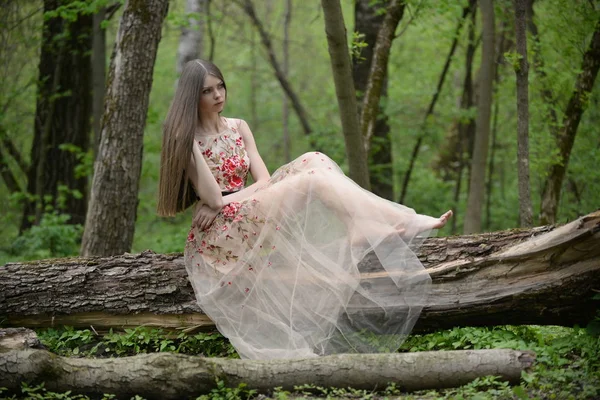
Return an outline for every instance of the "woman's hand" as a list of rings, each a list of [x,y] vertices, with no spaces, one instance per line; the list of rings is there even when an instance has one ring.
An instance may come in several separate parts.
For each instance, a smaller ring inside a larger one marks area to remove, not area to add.
[[[215,218],[221,210],[219,209],[214,209],[205,204],[201,204],[197,209],[193,221],[192,225],[202,231],[208,229],[213,223]]]

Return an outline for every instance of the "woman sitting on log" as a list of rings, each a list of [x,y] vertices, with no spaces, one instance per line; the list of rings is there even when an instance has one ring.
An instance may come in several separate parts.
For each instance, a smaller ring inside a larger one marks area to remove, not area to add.
[[[193,220],[185,248],[185,264],[200,307],[215,323],[220,332],[229,339],[242,358],[263,359],[311,357],[334,353],[395,351],[413,327],[425,302],[431,279],[414,253],[431,230],[443,227],[452,215],[450,210],[438,218],[418,214],[408,207],[385,200],[361,188],[346,176],[335,162],[322,153],[310,152],[281,167],[270,175],[257,149],[252,132],[244,120],[221,116],[227,97],[226,83],[219,69],[209,61],[195,60],[186,63],[164,125],[159,187],[158,215],[171,216],[195,203]],[[361,260],[372,251],[382,268],[370,269]],[[254,183],[246,186],[248,172]]]

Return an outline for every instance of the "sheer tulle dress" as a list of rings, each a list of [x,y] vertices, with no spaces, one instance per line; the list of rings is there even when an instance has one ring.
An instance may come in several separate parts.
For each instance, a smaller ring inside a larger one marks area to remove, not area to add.
[[[395,351],[413,327],[425,302],[431,279],[415,254],[418,245],[439,220],[415,213],[412,209],[375,196],[350,180],[332,160],[322,153],[312,151],[277,169],[268,184],[243,201],[231,203],[223,208],[209,229],[202,231],[192,228],[188,236],[185,251],[185,264],[200,307],[215,323],[220,332],[229,339],[242,358],[262,359],[311,357],[335,353],[366,353]],[[237,191],[244,187],[250,163],[241,135],[237,131],[239,120],[227,119],[228,129],[218,135],[204,137],[193,145],[199,146],[223,192]]]

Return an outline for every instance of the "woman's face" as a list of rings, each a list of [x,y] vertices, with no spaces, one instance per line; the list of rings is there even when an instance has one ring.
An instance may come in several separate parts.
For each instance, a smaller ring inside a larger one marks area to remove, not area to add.
[[[218,113],[222,111],[224,107],[226,98],[226,91],[225,86],[222,80],[212,75],[207,75],[205,78],[201,94],[199,108],[202,114]]]

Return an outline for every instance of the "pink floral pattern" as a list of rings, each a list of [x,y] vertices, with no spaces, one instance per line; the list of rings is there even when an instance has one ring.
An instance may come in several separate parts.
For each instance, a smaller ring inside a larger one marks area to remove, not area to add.
[[[243,143],[243,139],[231,120],[226,120],[229,126],[227,130],[218,135],[208,136],[196,142],[201,149],[206,161],[222,191],[231,192],[241,190],[245,185],[250,161]]]

